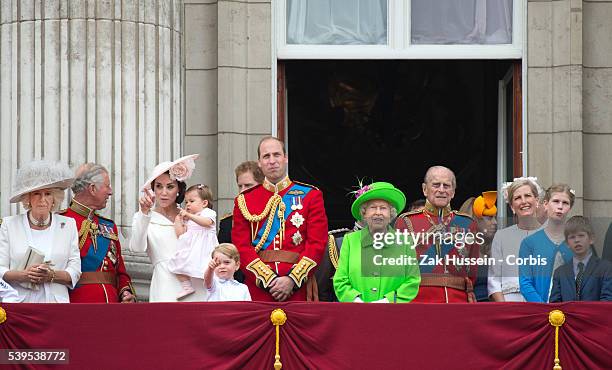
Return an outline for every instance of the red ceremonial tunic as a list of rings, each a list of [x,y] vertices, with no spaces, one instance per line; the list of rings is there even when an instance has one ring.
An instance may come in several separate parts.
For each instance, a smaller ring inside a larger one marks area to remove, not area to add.
[[[468,302],[468,297],[466,289],[459,289],[448,286],[427,286],[428,277],[439,282],[450,276],[464,278],[464,285],[466,276],[471,283],[470,291],[477,277],[478,265],[465,265],[476,261],[479,256],[479,247],[476,235],[478,231],[477,225],[469,216],[452,211],[449,206],[441,211],[428,202],[422,211],[404,213],[398,217],[395,226],[397,230],[412,232],[422,237],[413,237],[416,244],[416,254],[419,261],[422,280],[418,295],[412,302],[444,303],[451,302]],[[450,278],[457,282],[461,282],[461,279]],[[435,233],[439,235],[438,239],[432,237]]]
[[[287,177],[277,185],[278,194],[282,197],[288,194],[291,204],[296,207],[285,207],[284,234],[280,228],[268,247],[258,252],[252,242],[258,231],[265,223],[268,217],[259,222],[249,222],[242,213],[239,205],[243,196],[244,204],[251,215],[261,215],[274,194],[274,185],[268,182],[245,191],[236,198],[233,214],[232,240],[240,252],[240,265],[245,275],[245,283],[249,288],[253,301],[275,301],[267,289],[270,282],[277,276],[289,276],[299,289],[292,294],[288,300],[297,301],[306,301],[306,280],[313,275],[315,267],[319,264],[328,240],[327,231],[328,224],[321,191],[309,185],[297,183],[298,187],[310,189],[305,195],[293,187],[294,183]],[[275,217],[277,217],[280,206],[275,209]],[[273,260],[285,260],[279,262]]]
[[[70,207],[60,214],[75,219],[79,235],[79,243],[82,266],[82,273],[95,272],[104,272],[106,276],[114,277],[115,284],[102,283],[82,284],[83,274],[75,290],[70,291],[70,303],[116,303],[121,302],[119,298],[126,289],[135,295],[130,278],[125,268],[116,226],[113,221],[99,216],[92,210],[77,202],[73,201]],[[105,255],[100,263],[92,255],[94,248],[90,228],[94,229],[94,234],[96,234],[97,248],[106,248],[98,253]],[[91,223],[85,222],[89,218]]]

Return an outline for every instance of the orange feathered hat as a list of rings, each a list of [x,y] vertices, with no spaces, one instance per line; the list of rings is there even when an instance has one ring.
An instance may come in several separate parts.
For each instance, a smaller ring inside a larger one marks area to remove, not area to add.
[[[484,216],[489,216],[494,217],[497,213],[496,203],[497,193],[496,191],[486,191],[488,192],[483,192],[481,196],[477,197],[474,201],[473,206],[473,214],[481,219]]]

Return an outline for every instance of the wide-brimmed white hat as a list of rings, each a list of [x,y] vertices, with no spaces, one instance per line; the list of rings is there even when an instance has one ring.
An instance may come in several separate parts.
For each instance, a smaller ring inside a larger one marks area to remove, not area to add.
[[[199,156],[199,154],[192,154],[180,158],[174,161],[169,161],[163,162],[155,166],[151,175],[141,187],[141,191],[145,191],[147,189],[151,189],[151,183],[158,177],[168,171],[170,172],[170,177],[172,180],[176,180],[184,182],[190,178],[195,168],[195,161]]]
[[[37,160],[28,163],[18,170],[13,187],[12,194],[10,200],[11,203],[16,203],[20,201],[24,195],[42,189],[59,188],[63,190],[71,186],[74,180],[74,174],[70,170],[66,164],[59,162],[55,162],[44,160]]]

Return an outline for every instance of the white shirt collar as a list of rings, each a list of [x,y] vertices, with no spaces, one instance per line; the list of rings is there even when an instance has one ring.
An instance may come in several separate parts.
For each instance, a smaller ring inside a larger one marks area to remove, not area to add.
[[[586,270],[586,267],[592,255],[592,252],[589,248],[589,251],[587,255],[581,260],[580,260],[575,257],[573,257],[573,268],[575,275],[577,275],[579,271],[578,265],[581,261],[584,265],[584,270],[582,271]]]

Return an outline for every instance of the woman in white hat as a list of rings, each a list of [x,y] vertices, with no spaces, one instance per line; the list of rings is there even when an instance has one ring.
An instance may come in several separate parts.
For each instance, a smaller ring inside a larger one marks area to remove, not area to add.
[[[28,163],[19,170],[16,177],[13,193],[10,202],[15,203],[20,202],[27,211],[22,214],[4,218],[0,230],[0,277],[12,285],[18,291],[18,296],[4,301],[31,303],[69,303],[68,287],[74,288],[81,274],[81,260],[77,242],[78,234],[74,219],[55,214],[64,198],[65,190],[74,182],[72,173],[65,164],[39,160]]]
[[[147,252],[153,266],[153,273],[150,288],[149,302],[176,302],[179,294],[182,290],[181,284],[176,275],[171,272],[168,265],[171,258],[176,254],[178,238],[175,229],[175,220],[180,211],[179,204],[183,203],[186,187],[186,180],[191,177],[198,154],[193,154],[178,159],[174,161],[162,162],[155,167],[150,177],[141,188],[143,195],[139,200],[140,210],[133,216],[132,235],[129,246],[131,250],[137,252]],[[188,296],[180,301],[205,301],[206,297],[203,280],[192,278],[192,285],[196,292]]]

